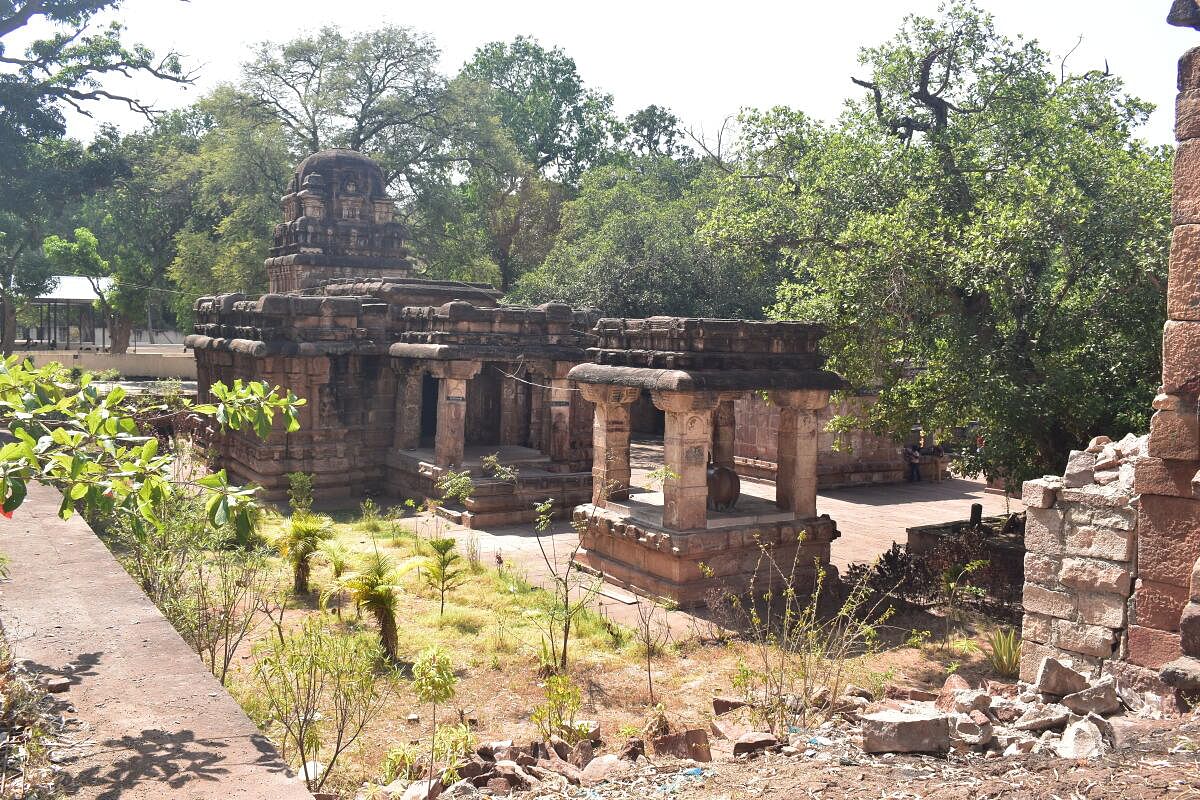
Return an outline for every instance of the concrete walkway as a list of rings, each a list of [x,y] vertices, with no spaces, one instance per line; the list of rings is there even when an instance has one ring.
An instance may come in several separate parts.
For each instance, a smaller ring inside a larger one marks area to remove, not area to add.
[[[28,499],[12,520],[0,520],[0,550],[11,558],[11,579],[0,584],[0,613],[16,655],[38,673],[70,677],[70,692],[58,696],[76,708],[66,713],[84,723],[75,734],[81,743],[65,752],[72,760],[64,765],[74,781],[69,796],[92,800],[267,800],[312,800],[302,784],[290,777],[278,754],[80,518],[64,522],[55,516],[61,497],[52,489],[31,485]]]

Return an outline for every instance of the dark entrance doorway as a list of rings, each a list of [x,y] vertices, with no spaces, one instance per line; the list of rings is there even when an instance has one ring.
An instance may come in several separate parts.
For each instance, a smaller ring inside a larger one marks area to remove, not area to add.
[[[426,372],[422,378],[422,390],[420,439],[422,447],[433,447],[436,436],[439,387],[439,380]]]

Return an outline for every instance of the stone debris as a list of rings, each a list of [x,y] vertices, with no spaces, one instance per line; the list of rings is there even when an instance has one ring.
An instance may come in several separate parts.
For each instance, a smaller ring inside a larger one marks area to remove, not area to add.
[[[752,754],[774,747],[779,743],[777,738],[772,734],[764,732],[753,731],[742,735],[734,744],[733,753],[735,757],[739,755]]]
[[[868,753],[909,752],[942,752],[950,747],[950,729],[948,716],[935,710],[912,709],[888,710],[865,715],[862,722],[863,750]]]
[[[1082,716],[1093,714],[1101,715],[1112,714],[1121,708],[1121,702],[1118,696],[1115,678],[1107,676],[1091,686],[1078,692],[1065,696],[1061,703],[1073,712]]]
[[[1105,751],[1104,739],[1098,727],[1090,719],[1082,719],[1067,726],[1055,748],[1055,752],[1062,758],[1075,759],[1090,759],[1102,756]]]
[[[1063,479],[1066,488],[1080,488],[1089,484],[1093,483],[1095,467],[1097,462],[1097,455],[1086,451],[1073,450],[1070,453]]]
[[[1045,657],[1038,670],[1034,685],[1040,693],[1062,697],[1084,691],[1089,686],[1087,677],[1072,668],[1072,662],[1050,657]]]

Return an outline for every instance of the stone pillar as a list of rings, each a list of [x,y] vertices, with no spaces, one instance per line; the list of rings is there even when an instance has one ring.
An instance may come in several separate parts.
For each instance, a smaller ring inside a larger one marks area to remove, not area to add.
[[[1149,457],[1136,463],[1133,488],[1140,494],[1137,530],[1137,576],[1128,641],[1129,660],[1153,668],[1168,666],[1182,655],[1200,656],[1200,637],[1187,637],[1195,652],[1185,651],[1180,623],[1190,599],[1192,574],[1200,552],[1200,502],[1194,499],[1200,462],[1200,415],[1196,412],[1200,395],[1200,143],[1200,47],[1185,53],[1179,63],[1176,111],[1176,137],[1180,143],[1175,155],[1172,209],[1174,226],[1171,242],[1162,356],[1162,385],[1155,401],[1147,448]],[[1185,660],[1176,668],[1178,685],[1200,686],[1200,661]],[[1178,679],[1191,672],[1186,682]]]
[[[715,465],[727,467],[733,470],[734,466],[736,424],[734,398],[723,396],[716,408],[713,418],[712,460]]]
[[[705,529],[707,521],[707,465],[712,432],[712,415],[717,403],[717,396],[710,393],[656,392],[651,393],[654,405],[665,412],[664,465],[673,474],[663,484],[664,503],[663,512],[663,527],[673,530]]]
[[[571,401],[570,396],[571,388],[565,376],[571,365],[566,363],[561,369],[557,369],[560,365],[556,364],[555,376],[549,380],[548,402],[549,434],[545,452],[555,462],[566,462],[570,457],[570,415]]]
[[[816,517],[818,434],[817,418],[819,410],[828,406],[829,390],[787,390],[770,392],[771,399],[780,409],[776,485],[776,505],[782,509],[792,511],[800,518]]]
[[[465,445],[465,429],[468,382],[480,371],[481,363],[468,361],[447,361],[434,363],[430,368],[430,373],[439,379],[438,410],[435,443],[435,461],[438,467],[460,466],[463,460]]]
[[[637,388],[591,384],[584,384],[580,387],[585,399],[595,404],[593,431],[593,480],[592,501],[595,506],[605,507],[607,501],[628,499],[631,476],[630,459],[630,415],[631,405],[637,398],[640,392]]]
[[[395,398],[394,449],[416,450],[420,445],[424,371],[410,368],[399,371],[397,389]]]

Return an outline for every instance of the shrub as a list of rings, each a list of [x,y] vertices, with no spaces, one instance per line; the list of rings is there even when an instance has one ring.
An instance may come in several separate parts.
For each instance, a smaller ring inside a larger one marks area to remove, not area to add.
[[[1002,627],[989,632],[987,640],[990,647],[989,658],[991,665],[998,675],[1005,678],[1016,678],[1020,672],[1020,638],[1014,629],[1006,627]]]
[[[320,619],[308,618],[297,633],[282,637],[269,637],[258,645],[255,672],[258,685],[269,708],[272,720],[281,728],[281,751],[285,757],[290,747],[296,750],[295,761],[301,764],[320,758],[327,767],[319,777],[305,776],[309,791],[318,792],[332,773],[339,758],[353,744],[364,729],[382,710],[384,698],[375,680],[375,669],[380,659],[379,646],[368,637],[340,635],[328,629]]]
[[[369,532],[375,533],[381,531],[383,526],[383,515],[382,510],[372,498],[367,498],[360,503],[360,515],[358,523],[359,527]]]
[[[288,494],[290,503],[293,513],[310,511],[312,507],[314,498],[313,491],[313,477],[310,473],[298,472],[287,473],[289,485]]]
[[[431,540],[426,544],[432,553],[425,560],[423,575],[425,582],[440,595],[440,613],[444,613],[446,596],[451,591],[461,585],[466,578],[466,574],[458,565],[462,557],[456,552],[456,541],[452,538],[440,538]]]
[[[575,718],[582,704],[582,696],[580,690],[566,674],[557,674],[548,676],[545,686],[545,702],[535,708],[531,715],[531,720],[537,727],[544,740],[548,740],[553,736],[559,736],[571,746],[586,736],[586,731],[582,731]]]

